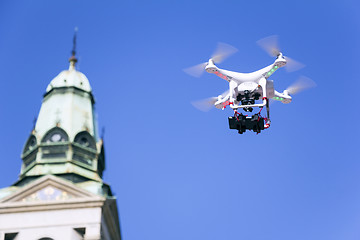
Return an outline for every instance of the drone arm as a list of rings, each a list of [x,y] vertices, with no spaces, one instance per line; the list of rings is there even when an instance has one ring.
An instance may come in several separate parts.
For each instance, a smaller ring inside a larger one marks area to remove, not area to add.
[[[291,102],[292,101],[292,97],[291,96],[287,94],[287,92],[280,93],[275,90],[274,92],[274,96],[275,97],[271,98],[277,101],[280,101],[285,104],[287,104]]]
[[[260,78],[264,78],[266,79],[272,75],[280,66],[279,65],[276,61],[272,64],[257,71],[250,73],[240,73],[223,69],[218,68],[211,59],[210,59],[205,69],[208,73],[212,73],[225,80],[229,82],[233,80],[237,81],[238,82],[255,81]]]
[[[277,58],[274,63],[255,72],[260,74],[267,79],[268,78],[277,70],[282,67],[286,65],[286,61],[283,56],[280,52]]]
[[[249,73],[241,73],[220,69],[216,67],[212,73],[213,73],[229,82],[233,80],[239,83],[246,82],[259,82],[260,79],[264,78],[265,80],[267,79],[280,67],[276,61],[275,63],[274,63],[263,68],[257,71]]]
[[[277,70],[282,66],[276,61],[274,63],[257,71],[256,74],[257,72],[260,76],[261,75],[267,79],[268,78]]]
[[[230,94],[227,94],[226,96],[222,98],[223,97],[219,96],[217,101],[214,104],[215,107],[219,109],[223,109],[222,110],[226,108],[226,106],[230,105],[230,100],[229,102]]]

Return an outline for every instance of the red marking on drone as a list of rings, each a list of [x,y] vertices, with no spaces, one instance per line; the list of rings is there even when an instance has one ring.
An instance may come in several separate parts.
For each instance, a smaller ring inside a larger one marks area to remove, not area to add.
[[[227,80],[227,76],[217,71],[213,72],[218,76],[226,80]]]
[[[228,101],[225,101],[223,104],[222,102],[224,110],[226,107],[227,106],[231,104],[233,104],[233,102]]]

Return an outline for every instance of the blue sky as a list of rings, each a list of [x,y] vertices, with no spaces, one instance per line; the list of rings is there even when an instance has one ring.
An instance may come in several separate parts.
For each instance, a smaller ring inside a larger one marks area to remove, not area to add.
[[[0,90],[0,111],[1,149],[0,187],[9,186],[17,180],[21,164],[20,154],[41,106],[42,95],[48,83],[61,71],[68,67],[74,27],[78,26],[78,45],[79,69],[89,78],[95,97],[100,129],[105,126],[106,169],[104,179],[110,184],[117,197],[123,238],[127,240],[155,239],[160,240],[204,239],[291,240],[354,240],[360,238],[360,198],[358,106],[360,37],[359,3],[355,0],[335,1],[171,1],[4,1],[0,2],[0,73],[2,86]],[[227,89],[227,83],[214,75],[205,74],[200,78],[194,78],[184,73],[182,69],[208,60],[218,42],[227,42],[240,50],[218,67],[241,72],[251,72],[272,63],[274,59],[270,57],[255,44],[257,40],[273,34],[279,35],[281,48],[284,54],[306,64],[306,68],[294,73],[288,73],[281,69],[272,76],[277,90],[282,91],[301,75],[308,76],[317,83],[317,87],[298,94],[288,106],[280,103],[271,105],[272,123],[271,128],[258,135],[251,132],[240,135],[228,128],[227,117],[233,114],[229,109],[222,111],[214,109],[206,113],[197,110],[191,105],[191,101],[218,95]]]

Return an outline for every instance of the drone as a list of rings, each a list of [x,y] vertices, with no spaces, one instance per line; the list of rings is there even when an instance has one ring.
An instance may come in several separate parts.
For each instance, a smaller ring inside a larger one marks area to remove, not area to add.
[[[237,51],[237,49],[225,43],[219,43],[217,49],[208,61],[183,70],[192,76],[199,77],[204,71],[214,74],[228,82],[229,86],[229,90],[216,97],[194,102],[193,105],[203,111],[209,110],[212,106],[224,110],[228,105],[234,112],[234,116],[229,118],[229,125],[230,129],[237,129],[241,135],[247,130],[252,130],[257,133],[270,127],[270,100],[280,101],[285,104],[291,103],[293,95],[305,89],[312,87],[316,85],[312,80],[306,77],[302,76],[292,85],[282,92],[279,92],[274,89],[274,81],[269,79],[279,68],[286,67],[288,71],[294,71],[303,68],[303,64],[283,55],[278,46],[278,37],[275,35],[257,41],[258,45],[264,49],[270,56],[276,57],[275,61],[271,64],[259,70],[248,73],[241,73],[218,68],[215,64],[221,63],[225,59]],[[239,112],[239,108],[247,112],[252,112],[255,108],[260,108],[259,112],[251,116],[245,115]],[[261,111],[266,107],[266,117],[261,117]]]

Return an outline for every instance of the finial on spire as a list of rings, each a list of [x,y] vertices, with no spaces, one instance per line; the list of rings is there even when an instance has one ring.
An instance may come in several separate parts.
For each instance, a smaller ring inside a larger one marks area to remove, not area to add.
[[[75,69],[75,65],[77,61],[77,58],[75,57],[76,53],[76,41],[78,28],[76,27],[75,26],[73,41],[73,48],[71,52],[72,55],[69,60],[70,64],[69,70],[74,69]]]

